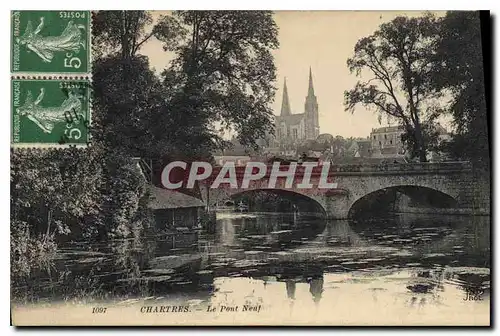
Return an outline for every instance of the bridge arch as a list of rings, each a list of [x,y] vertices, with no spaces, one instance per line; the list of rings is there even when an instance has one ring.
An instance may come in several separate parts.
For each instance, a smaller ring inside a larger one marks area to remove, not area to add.
[[[416,185],[393,185],[371,191],[355,198],[350,203],[348,213],[348,217],[350,218],[364,211],[369,213],[373,212],[394,211],[408,211],[412,208],[429,209],[450,209],[459,207],[457,199],[446,192],[428,186]]]
[[[322,203],[321,199],[317,199],[313,196],[293,190],[280,189],[276,188],[257,188],[255,189],[235,190],[232,192],[224,193],[226,194],[221,198],[220,194],[217,199],[233,199],[242,196],[247,195],[258,192],[263,192],[282,196],[287,199],[291,201],[295,200],[307,202],[317,210],[322,216],[326,216],[327,214],[325,207]],[[298,211],[301,212],[308,212],[299,205],[298,206]],[[215,199],[212,198],[212,206],[216,204],[213,203]]]

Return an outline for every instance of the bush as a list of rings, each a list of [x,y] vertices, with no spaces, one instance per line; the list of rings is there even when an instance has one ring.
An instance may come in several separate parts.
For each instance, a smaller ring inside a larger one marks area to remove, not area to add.
[[[49,235],[44,235],[32,236],[30,230],[28,223],[17,220],[13,220],[11,226],[10,253],[11,251],[11,274],[12,278],[16,278],[28,276],[32,273],[33,270],[44,268],[49,266],[56,253],[57,247],[53,234]]]

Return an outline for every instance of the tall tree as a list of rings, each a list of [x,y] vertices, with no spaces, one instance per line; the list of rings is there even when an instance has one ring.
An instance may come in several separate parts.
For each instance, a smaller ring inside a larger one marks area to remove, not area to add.
[[[152,129],[157,123],[156,116],[165,104],[164,101],[162,84],[149,67],[148,58],[138,55],[130,59],[122,59],[119,53],[96,60],[93,73],[94,98],[93,102],[94,122],[94,141],[102,141],[105,148],[113,148],[131,157],[150,156],[155,142]],[[167,124],[164,129],[169,129]]]
[[[429,86],[432,81],[432,64],[431,59],[434,44],[437,38],[436,20],[432,15],[416,18],[398,17],[390,22],[382,24],[376,32],[370,36],[363,38],[356,43],[353,57],[348,59],[347,64],[351,72],[367,80],[358,82],[354,88],[344,93],[346,111],[354,112],[357,105],[361,105],[375,110],[380,117],[384,115],[397,120],[405,127],[407,133],[413,137],[416,150],[420,161],[425,162],[427,148],[423,134],[422,126],[425,122],[431,124],[437,117],[440,111],[435,99],[440,95]]]
[[[152,26],[152,18],[150,13],[145,11],[98,11],[93,14],[93,28],[92,26],[94,54],[99,58],[106,54],[110,54],[119,53],[121,58],[125,59],[134,57],[140,49],[155,33],[155,26],[148,32],[146,28]]]
[[[271,12],[263,11],[180,11],[174,13],[174,17],[181,26],[176,28],[178,45],[167,43],[172,40],[171,35],[165,35],[162,29],[158,29],[157,38],[167,41],[166,49],[174,50],[176,56],[171,65],[163,74],[165,85],[170,92],[168,106],[179,129],[190,130],[190,143],[207,151],[224,145],[219,132],[220,128],[235,131],[241,144],[255,146],[257,139],[262,138],[272,130],[272,121],[273,115],[270,104],[274,97],[275,66],[271,50],[278,47],[277,28]],[[165,27],[175,26],[171,20]],[[179,137],[177,141],[187,141]]]
[[[95,57],[93,66],[95,127],[101,127],[94,132],[98,140],[103,140],[108,148],[119,148],[130,156],[138,156],[148,150],[150,143],[154,142],[150,129],[153,124],[154,113],[160,109],[164,100],[161,83],[150,68],[148,58],[140,54],[141,47],[152,38],[159,29],[159,24],[153,25],[151,14],[145,11],[98,11],[93,18],[93,44]],[[168,36],[168,30],[164,27],[161,34]]]
[[[489,166],[489,153],[487,109],[485,97],[483,47],[481,41],[481,24],[479,12],[459,11],[447,12],[445,17],[440,21],[439,30],[439,39],[436,50],[434,71],[435,75],[434,86],[436,90],[447,90],[452,98],[448,107],[453,117],[453,121],[456,127],[456,134],[451,145],[458,156],[471,159],[476,165]]]
[[[160,110],[164,101],[161,83],[150,68],[147,57],[140,55],[140,48],[156,33],[156,26],[152,26],[152,17],[147,11],[99,11],[94,17],[93,42],[96,51],[93,69],[94,99],[93,104],[94,117],[93,124],[96,146],[101,152],[103,171],[103,179],[101,203],[101,220],[108,235],[119,237],[124,237],[137,232],[139,224],[143,222],[141,206],[145,204],[142,200],[147,197],[145,181],[132,158],[149,154],[150,144],[154,143],[154,138],[150,129],[155,122],[154,113]]]

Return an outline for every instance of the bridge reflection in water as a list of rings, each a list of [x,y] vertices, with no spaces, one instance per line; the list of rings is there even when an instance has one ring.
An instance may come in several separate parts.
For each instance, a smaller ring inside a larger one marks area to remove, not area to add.
[[[225,214],[220,216],[218,233],[214,242],[206,247],[207,265],[215,264],[224,270],[214,269],[215,302],[225,302],[237,291],[247,292],[248,296],[271,309],[281,310],[286,306],[290,307],[289,315],[299,319],[311,309],[328,320],[322,309],[338,315],[342,322],[357,320],[344,311],[351,309],[350,315],[366,314],[376,316],[381,308],[386,310],[380,321],[394,317],[405,319],[413,314],[410,309],[417,308],[429,312],[429,320],[434,313],[463,315],[464,321],[471,321],[462,302],[467,293],[480,293],[482,301],[473,303],[488,316],[489,284],[489,217],[465,217],[404,214],[390,218],[352,221],[345,220],[314,222],[291,221],[291,217],[281,214],[263,215],[237,215]],[[224,293],[223,298],[217,293]]]
[[[47,277],[36,276],[30,284],[32,298],[54,297],[57,290],[66,290],[71,293],[80,292],[81,277],[87,276],[87,287],[102,289],[108,299],[118,304],[159,305],[184,304],[203,310],[210,307],[251,305],[265,311],[256,317],[260,323],[304,323],[355,324],[363,321],[367,324],[434,323],[485,323],[489,322],[490,254],[490,217],[414,215],[348,220],[307,219],[284,213],[248,213],[220,212],[218,216],[215,234],[193,233],[192,240],[173,248],[168,237],[154,237],[136,242],[122,241],[111,247],[92,246],[92,251],[101,251],[97,258],[89,258],[85,244],[68,248],[68,254],[61,257]],[[463,301],[468,294],[478,299],[472,302]],[[57,279],[57,285],[51,285],[51,279]],[[220,318],[239,318],[235,315]]]

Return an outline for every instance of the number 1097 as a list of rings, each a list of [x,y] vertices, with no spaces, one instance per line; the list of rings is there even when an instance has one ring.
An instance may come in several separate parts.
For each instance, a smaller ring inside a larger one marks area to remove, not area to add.
[[[92,309],[92,313],[105,313],[107,309],[108,308],[102,307],[95,307],[93,308]]]

